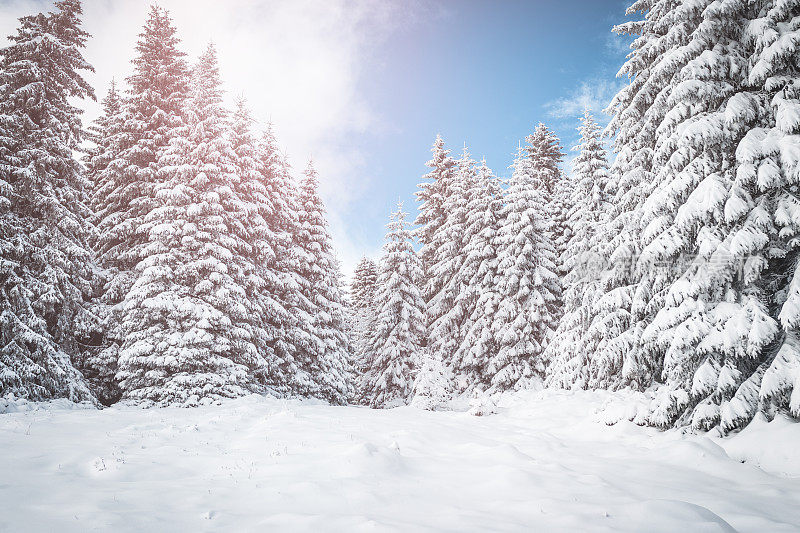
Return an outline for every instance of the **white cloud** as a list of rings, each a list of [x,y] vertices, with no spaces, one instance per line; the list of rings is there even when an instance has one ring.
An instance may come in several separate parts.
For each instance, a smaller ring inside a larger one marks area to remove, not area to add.
[[[262,122],[273,120],[280,143],[285,146],[295,170],[301,172],[312,155],[320,175],[322,196],[326,201],[336,248],[347,270],[354,265],[365,246],[353,241],[348,230],[346,212],[361,190],[365,189],[364,155],[352,140],[358,134],[382,127],[380,118],[364,98],[359,85],[379,46],[397,28],[414,23],[414,11],[394,3],[359,0],[161,0],[159,4],[171,12],[186,51],[191,58],[197,57],[212,39],[219,53],[221,71],[230,98],[241,93],[246,96],[255,115]],[[84,26],[93,36],[87,45],[86,56],[96,69],[96,74],[88,76],[101,99],[113,76],[119,81],[129,74],[135,44],[149,10],[149,3],[138,0],[91,0],[84,3]],[[51,7],[51,2],[12,0],[0,3],[0,36],[14,33],[17,17]],[[99,113],[98,103],[86,103],[88,121]]]
[[[564,146],[568,149],[563,168],[568,172],[572,171],[574,161],[577,156],[575,149],[580,139],[577,131],[578,123],[578,118],[583,116],[584,110],[588,107],[595,120],[601,127],[605,127],[611,119],[604,111],[618,91],[624,86],[625,80],[619,79],[605,79],[597,78],[583,81],[570,95],[545,104],[549,115],[563,123],[567,130],[574,133],[564,138]],[[606,145],[609,155],[609,159],[613,159],[611,139],[606,139]]]
[[[545,104],[549,115],[558,119],[575,119],[582,116],[585,108],[589,108],[599,123],[608,122],[608,116],[603,111],[623,85],[622,80],[597,79],[584,80],[570,95]]]

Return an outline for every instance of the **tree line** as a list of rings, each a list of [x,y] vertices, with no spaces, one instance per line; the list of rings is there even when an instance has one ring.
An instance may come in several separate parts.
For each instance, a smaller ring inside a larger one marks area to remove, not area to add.
[[[73,98],[95,97],[80,73],[91,69],[81,54],[88,35],[81,29],[79,0],[61,0],[52,12],[22,18],[0,62],[0,393],[35,399],[62,397],[110,404],[122,400],[151,405],[191,405],[252,393],[312,397],[384,407],[412,403],[432,409],[457,394],[492,394],[533,386],[644,391],[649,403],[631,410],[630,418],[639,424],[731,431],[742,427],[758,414],[800,416],[800,278],[796,274],[800,204],[800,3],[782,0],[636,0],[616,32],[632,36],[631,51],[620,72],[629,79],[607,108],[612,122],[602,131],[588,111],[580,120],[575,161],[567,170],[560,140],[542,123],[521,143],[507,180],[466,151],[454,158],[441,138],[434,140],[429,170],[417,192],[419,215],[411,225],[401,205],[393,212],[380,261],[361,260],[346,295],[331,244],[313,164],[295,181],[269,125],[258,133],[243,100],[226,110],[213,46],[190,66],[167,13],[153,6],[137,45],[133,72],[122,91],[112,86],[103,102],[104,114],[84,134]],[[90,142],[82,161],[74,159],[86,136]]]

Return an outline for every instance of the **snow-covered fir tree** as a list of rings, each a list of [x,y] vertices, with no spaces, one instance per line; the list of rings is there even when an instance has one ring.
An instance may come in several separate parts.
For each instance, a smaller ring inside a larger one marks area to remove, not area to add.
[[[144,217],[142,230],[147,232],[143,258],[137,266],[138,278],[124,300],[124,340],[120,351],[118,375],[125,398],[163,404],[192,405],[245,394],[250,388],[249,372],[259,368],[259,354],[254,342],[251,315],[256,311],[243,283],[250,266],[245,257],[253,243],[246,242],[244,230],[250,208],[237,196],[235,156],[227,135],[227,113],[222,104],[222,93],[214,47],[209,47],[193,70],[191,95],[187,106],[185,123],[168,130],[169,145],[156,162],[159,181],[154,188],[155,207]]]
[[[635,266],[642,249],[642,206],[647,196],[649,184],[653,182],[652,159],[656,132],[666,110],[660,102],[670,93],[672,74],[656,67],[657,61],[671,50],[671,41],[682,38],[685,28],[681,22],[670,15],[675,2],[642,0],[634,3],[627,11],[629,15],[644,14],[642,18],[616,26],[614,30],[619,34],[635,36],[631,52],[620,72],[631,80],[613,99],[607,111],[613,117],[607,128],[608,134],[615,134],[614,150],[617,154],[610,170],[609,188],[614,191],[610,201],[610,211],[601,236],[600,259],[607,267],[602,276],[602,296],[598,299],[589,334],[600,338],[597,348],[591,356],[595,369],[589,385],[594,388],[610,388],[622,386],[647,387],[659,376],[660,364],[640,347],[642,332],[654,314],[651,288],[663,285],[663,276],[668,269],[637,271]]]
[[[270,129],[267,147],[258,143],[252,130],[254,122],[244,98],[238,98],[231,122],[229,135],[236,175],[233,188],[244,211],[234,227],[247,247],[241,251],[244,267],[241,280],[250,306],[249,326],[258,355],[252,369],[254,383],[263,386],[280,395],[292,394],[300,371],[295,361],[295,350],[289,339],[293,324],[289,294],[296,285],[288,281],[281,265],[291,246],[290,224],[285,213],[289,209],[285,196],[289,191],[277,186],[278,175],[285,169],[278,160],[272,160],[278,155]]]
[[[91,210],[91,221],[95,227],[100,220],[105,206],[105,200],[113,191],[114,183],[106,178],[113,174],[105,171],[119,154],[120,134],[123,130],[124,120],[122,109],[123,101],[113,79],[110,87],[102,102],[102,113],[88,129],[88,137],[92,144],[86,151],[84,162],[86,169],[86,176],[90,183],[89,206]],[[119,399],[120,393],[115,377],[117,366],[117,345],[103,342],[105,330],[110,327],[111,315],[104,292],[104,288],[115,274],[113,270],[99,270],[95,283],[95,296],[92,301],[95,314],[99,317],[94,334],[99,342],[92,350],[88,350],[79,367],[81,371],[90,383],[100,402],[106,405],[110,405]],[[91,236],[92,249],[97,247],[100,234],[95,230]]]
[[[263,265],[276,274],[276,278],[266,274],[265,281],[274,280],[263,293],[268,308],[272,305],[279,306],[265,318],[283,333],[275,340],[273,348],[281,369],[274,369],[287,380],[287,393],[305,395],[314,389],[314,383],[301,362],[312,341],[312,329],[308,326],[313,316],[313,304],[301,288],[307,286],[302,275],[304,267],[303,255],[297,253],[295,237],[298,232],[298,194],[297,187],[291,175],[289,163],[279,147],[272,124],[268,123],[256,146],[258,168],[265,190],[265,202],[260,203],[261,215],[271,231],[271,246],[275,255],[274,265]],[[288,317],[281,312],[280,307],[287,311]]]
[[[667,385],[658,396],[650,421],[661,426],[691,422],[697,428],[709,428],[719,422],[719,403],[733,395],[743,371],[753,363],[752,357],[775,335],[760,324],[766,316],[754,300],[752,289],[730,285],[738,253],[728,253],[722,210],[726,186],[732,177],[735,145],[748,128],[748,118],[736,117],[741,74],[746,70],[744,49],[739,46],[744,3],[701,2],[674,7],[664,20],[678,20],[682,31],[669,40],[672,60],[659,59],[655,69],[668,80],[671,91],[656,100],[652,117],[661,120],[656,129],[652,155],[652,179],[648,185],[648,196],[640,212],[643,225],[642,250],[637,269],[643,273],[640,293],[648,293],[646,318],[656,313],[640,337],[642,354],[656,367],[663,366],[662,375]],[[731,342],[731,321],[737,324],[738,334],[750,338],[743,347]],[[697,368],[704,367],[701,380],[694,379]],[[707,379],[711,373],[720,374],[721,380]]]
[[[492,387],[499,391],[511,389],[534,377],[542,378],[545,370],[543,352],[557,325],[560,290],[554,246],[550,234],[550,215],[546,210],[548,205],[545,180],[551,176],[548,163],[539,161],[534,163],[521,146],[514,163],[502,214],[502,223],[498,237],[498,307],[491,326],[494,333],[497,350],[488,364]]]
[[[10,394],[33,400],[68,398],[76,401],[95,400],[85,380],[72,364],[80,364],[94,321],[85,304],[92,292],[93,261],[89,248],[88,210],[86,206],[88,186],[74,155],[83,136],[79,110],[74,99],[94,98],[93,91],[80,72],[93,70],[81,54],[89,35],[81,27],[82,6],[80,0],[62,0],[55,3],[53,11],[20,18],[19,25],[8,46],[0,50],[0,395]]]
[[[573,183],[565,225],[570,238],[560,258],[560,263],[566,275],[563,279],[564,293],[564,311],[553,339],[548,345],[545,358],[549,363],[546,385],[567,388],[586,388],[590,381],[590,355],[595,351],[598,340],[596,334],[590,335],[588,330],[601,289],[599,276],[601,267],[598,249],[604,226],[604,214],[608,212],[607,192],[608,172],[607,156],[600,137],[600,129],[587,108],[581,120],[579,144],[573,149],[579,152],[573,163],[571,182]]]
[[[111,366],[119,357],[119,349],[125,337],[123,301],[138,277],[137,265],[146,255],[147,235],[145,219],[156,205],[155,188],[159,181],[158,162],[168,144],[168,132],[183,124],[184,101],[188,94],[189,72],[175,29],[167,13],[153,6],[136,46],[137,56],[133,61],[133,74],[127,79],[128,87],[122,106],[122,122],[106,141],[113,159],[101,168],[94,177],[94,191],[92,204],[97,222],[98,237],[95,243],[95,251],[107,279],[101,299],[107,310],[104,320],[104,350],[97,359]],[[108,383],[110,389],[117,383]]]
[[[489,386],[492,377],[488,372],[488,364],[496,349],[492,328],[495,313],[499,303],[499,292],[497,283],[498,265],[498,236],[502,219],[503,192],[498,180],[483,159],[477,168],[475,177],[468,191],[467,218],[463,235],[463,262],[459,275],[462,287],[455,297],[455,307],[462,310],[464,317],[459,345],[457,345],[450,364],[454,372],[460,389],[467,389],[479,384]]]
[[[452,380],[449,369],[439,357],[433,351],[423,348],[419,357],[420,361],[413,385],[412,398],[410,403],[413,407],[433,411],[445,404],[450,397]]]
[[[539,123],[532,134],[526,138],[525,152],[530,160],[535,172],[539,175],[544,189],[542,198],[547,202],[547,210],[550,227],[549,231],[555,247],[557,258],[562,254],[570,237],[570,229],[566,222],[572,189],[570,180],[566,179],[559,167],[564,157],[560,141],[556,135],[544,123]]]
[[[422,274],[421,262],[412,246],[412,235],[405,221],[406,214],[400,203],[396,212],[392,213],[384,248],[385,254],[380,263],[377,300],[378,304],[376,320],[369,344],[373,359],[367,374],[367,384],[364,394],[366,403],[374,408],[390,407],[407,403],[413,391],[413,376],[415,361],[419,357],[425,338],[425,321],[424,304],[418,284]]]
[[[722,429],[727,431],[743,426],[760,410],[771,418],[778,410],[800,418],[800,355],[797,337],[798,316],[797,247],[799,202],[796,181],[799,166],[800,100],[800,22],[797,4],[793,2],[761,1],[749,4],[747,23],[742,25],[742,39],[748,49],[746,91],[728,104],[725,115],[751,127],[736,146],[737,170],[725,202],[724,215],[731,228],[728,237],[730,245],[723,249],[747,255],[742,265],[740,311],[748,320],[742,320],[743,331],[737,331],[737,362],[751,358],[750,365],[737,365],[744,375],[734,377],[733,383],[741,383],[729,401],[731,386],[721,400],[719,418]],[[719,382],[725,377],[720,370]]]
[[[375,303],[375,297],[377,286],[378,269],[376,263],[371,259],[367,257],[362,257],[357,264],[354,271],[350,289],[352,305],[355,309],[369,309],[373,307]]]
[[[415,235],[421,246],[419,254],[424,274],[424,282],[422,287],[423,297],[426,303],[431,301],[433,297],[441,291],[444,280],[440,279],[433,270],[433,265],[439,261],[440,246],[442,239],[437,236],[447,221],[447,214],[444,209],[444,202],[450,191],[450,185],[453,180],[456,169],[456,161],[449,155],[450,151],[446,149],[442,137],[438,134],[431,149],[433,158],[426,164],[432,170],[422,178],[427,180],[419,184],[416,196],[419,203],[419,214],[414,222],[417,227]]]
[[[796,133],[797,83],[797,7],[784,2],[706,1],[698,2],[636,2],[628,12],[643,12],[643,19],[620,26],[617,31],[638,35],[624,70],[632,82],[618,94],[611,106],[618,156],[612,170],[614,214],[606,233],[611,234],[606,254],[613,266],[606,274],[606,289],[593,325],[603,338],[592,359],[607,374],[595,386],[630,384],[642,387],[661,377],[666,382],[655,399],[648,422],[658,426],[689,425],[702,430],[717,426],[727,431],[745,425],[760,408],[771,414],[774,408],[792,411],[796,356],[792,322],[791,273],[794,269],[795,193],[785,176],[791,176],[796,164],[791,137]],[[636,269],[625,268],[636,258]]]
[[[354,354],[354,365],[360,381],[369,367],[371,358],[368,346],[368,339],[373,327],[377,306],[377,290],[378,268],[375,262],[369,258],[361,257],[354,270],[352,281],[350,285],[350,296],[352,328],[351,334]],[[359,391],[364,383],[359,383]]]
[[[455,352],[461,344],[466,332],[464,323],[467,317],[468,311],[464,306],[467,302],[458,296],[467,290],[466,273],[461,270],[465,257],[463,252],[466,238],[470,192],[474,192],[473,185],[476,179],[475,165],[466,146],[451,175],[443,194],[441,208],[444,214],[444,223],[432,233],[430,248],[433,252],[426,272],[434,281],[429,286],[432,290],[426,309],[428,338],[426,347],[437,357],[450,366]]]
[[[297,272],[300,285],[300,296],[304,302],[298,326],[302,330],[296,333],[303,343],[300,347],[298,363],[309,377],[311,389],[305,393],[336,403],[345,403],[352,394],[351,359],[349,341],[346,332],[346,318],[341,293],[341,279],[338,261],[334,256],[323,203],[318,193],[318,175],[310,160],[300,184],[297,198],[298,216],[294,240],[298,257]]]

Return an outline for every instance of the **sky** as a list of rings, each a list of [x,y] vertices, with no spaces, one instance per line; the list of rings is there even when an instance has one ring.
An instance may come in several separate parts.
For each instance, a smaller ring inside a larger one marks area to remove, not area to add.
[[[577,142],[577,119],[589,105],[600,123],[608,122],[602,111],[625,80],[616,77],[628,51],[628,40],[611,33],[613,25],[626,20],[627,0],[162,0],[157,3],[170,11],[189,58],[195,59],[211,41],[216,45],[229,100],[243,94],[261,123],[271,121],[297,175],[312,157],[318,171],[337,255],[347,276],[361,256],[379,257],[389,213],[400,199],[413,217],[416,213],[415,188],[427,170],[431,144],[439,133],[457,157],[466,144],[474,159],[484,158],[497,175],[506,176],[517,145],[542,121],[556,131],[568,151]],[[93,36],[84,54],[97,71],[87,76],[101,99],[112,78],[122,80],[130,73],[134,47],[151,3],[143,0],[84,0],[84,28]],[[18,17],[51,8],[51,0],[0,0],[0,42],[14,31]],[[86,123],[99,115],[99,103],[84,102]]]

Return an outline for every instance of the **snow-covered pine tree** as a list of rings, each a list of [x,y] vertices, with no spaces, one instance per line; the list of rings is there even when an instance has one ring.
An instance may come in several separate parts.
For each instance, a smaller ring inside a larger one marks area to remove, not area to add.
[[[747,423],[760,407],[770,418],[778,410],[800,419],[800,304],[800,275],[798,271],[798,236],[800,232],[800,197],[797,184],[800,177],[800,46],[800,4],[790,1],[762,0],[750,3],[747,23],[742,25],[744,42],[748,50],[747,92],[735,106],[731,103],[729,116],[738,118],[741,123],[755,115],[754,126],[747,132],[736,148],[737,172],[725,205],[725,218],[732,226],[730,241],[750,256],[744,264],[744,282],[758,275],[758,280],[750,283],[759,289],[753,296],[767,295],[764,300],[750,306],[760,314],[749,330],[746,347],[758,348],[774,327],[772,321],[763,321],[764,310],[777,320],[780,330],[774,341],[760,350],[760,365],[749,372],[729,402],[721,404],[720,420],[723,430],[735,429]]]
[[[547,162],[533,162],[521,146],[513,165],[513,171],[506,194],[501,227],[498,237],[498,269],[499,305],[492,325],[498,349],[488,364],[492,387],[499,392],[523,385],[530,377],[543,378],[545,369],[542,354],[557,325],[560,289],[554,248],[549,231],[551,214],[546,211],[548,197],[544,180],[551,176]]]
[[[307,393],[337,404],[345,404],[352,394],[352,385],[350,348],[346,332],[345,311],[342,301],[340,284],[341,280],[339,266],[333,251],[323,203],[318,193],[318,175],[310,160],[300,184],[297,202],[298,210],[297,232],[295,236],[298,258],[297,272],[300,283],[301,297],[310,305],[300,317],[299,327],[306,332],[306,346],[301,346],[303,358],[298,362],[311,381],[312,389]]]
[[[432,233],[430,247],[434,252],[425,272],[434,280],[428,286],[437,292],[430,292],[430,298],[427,302],[426,315],[428,336],[427,349],[433,352],[433,357],[440,359],[451,367],[454,353],[461,344],[467,330],[464,323],[469,311],[463,306],[468,302],[458,296],[467,290],[465,277],[462,268],[465,257],[463,252],[466,239],[469,197],[476,179],[475,165],[465,145],[461,158],[457,161],[446,187],[441,206],[444,216],[444,223]]]
[[[362,257],[355,267],[350,289],[352,305],[355,309],[364,310],[372,308],[375,303],[375,297],[377,286],[377,265],[373,260],[367,257]]]
[[[249,249],[241,250],[244,266],[242,283],[251,306],[250,327],[258,355],[258,364],[253,367],[254,382],[280,395],[292,394],[299,371],[294,359],[294,350],[289,341],[292,325],[291,306],[287,294],[293,285],[287,282],[281,268],[281,263],[289,250],[291,238],[285,213],[288,209],[284,191],[276,190],[276,174],[284,170],[278,161],[272,161],[272,155],[278,153],[271,148],[261,150],[252,133],[253,120],[244,98],[238,98],[231,122],[229,135],[236,175],[233,189],[245,209],[241,225],[234,226]],[[270,130],[268,143],[273,143],[274,139]]]
[[[350,292],[352,315],[352,338],[355,366],[360,381],[370,365],[370,355],[367,342],[375,317],[377,302],[376,298],[378,270],[375,261],[363,256],[354,269],[353,277],[350,287]]]
[[[670,92],[659,96],[652,117],[660,119],[653,142],[653,177],[640,215],[643,222],[642,251],[638,267],[643,279],[641,285],[649,295],[645,316],[655,315],[642,333],[641,349],[644,357],[663,368],[662,376],[667,383],[657,398],[650,421],[661,426],[692,423],[695,427],[706,429],[719,423],[719,404],[731,397],[762,347],[770,342],[777,328],[764,327],[766,315],[758,302],[757,289],[735,281],[733,275],[743,256],[725,241],[727,230],[722,224],[724,194],[734,174],[735,145],[750,127],[748,119],[740,114],[739,92],[746,67],[746,53],[740,42],[745,2],[720,3],[712,0],[674,7],[667,18],[681,22],[681,33],[671,39],[670,60],[658,60],[654,70],[669,80]],[[739,345],[735,338],[749,339]]]
[[[541,176],[541,180],[544,187],[542,198],[547,201],[547,211],[550,215],[550,232],[558,259],[563,252],[570,237],[569,228],[566,223],[572,187],[570,181],[561,171],[559,167],[564,157],[559,139],[544,123],[539,123],[532,134],[527,137],[525,151],[533,166],[535,172]],[[561,267],[557,265],[560,271]]]
[[[407,403],[412,392],[414,363],[423,347],[425,336],[425,323],[424,304],[418,284],[422,274],[421,262],[413,248],[411,231],[407,227],[405,220],[406,215],[400,202],[397,211],[392,214],[384,247],[385,255],[381,260],[377,296],[378,308],[374,329],[370,338],[370,348],[373,355],[372,365],[367,374],[367,386],[365,390],[365,400],[368,405],[377,408],[391,407]]]
[[[417,408],[434,411],[448,401],[451,391],[451,381],[450,370],[441,359],[436,356],[434,352],[423,348],[419,357],[421,362],[414,379],[412,397],[410,405]]]
[[[227,112],[222,105],[222,93],[215,51],[211,45],[200,58],[193,71],[190,97],[187,103],[185,123],[168,130],[169,145],[156,162],[159,181],[154,188],[155,207],[145,216],[142,230],[148,232],[142,259],[137,266],[138,278],[124,300],[124,339],[120,351],[118,375],[124,398],[158,405],[175,404],[189,406],[247,394],[252,385],[249,373],[260,368],[259,353],[254,343],[251,317],[256,310],[243,285],[251,264],[245,259],[250,250],[243,227],[251,208],[236,195],[237,178],[234,153],[228,138]]]
[[[614,137],[614,150],[617,154],[611,167],[609,187],[613,192],[608,220],[602,231],[601,261],[608,266],[601,278],[603,295],[598,299],[593,320],[589,328],[589,335],[600,339],[591,361],[594,367],[589,386],[593,388],[612,388],[621,386],[648,387],[660,375],[660,360],[641,348],[642,332],[652,318],[657,303],[651,302],[652,289],[662,289],[664,269],[657,271],[637,271],[635,265],[642,248],[642,207],[653,180],[653,153],[657,130],[667,109],[663,102],[671,92],[674,73],[668,60],[658,69],[659,59],[665,59],[686,32],[685,22],[674,18],[674,9],[680,3],[657,0],[637,0],[627,10],[628,15],[641,14],[639,19],[618,25],[613,30],[619,34],[635,36],[630,55],[618,74],[628,76],[629,82],[613,99],[607,110],[612,117],[605,133]]]
[[[89,127],[87,133],[87,140],[91,141],[92,146],[87,149],[83,162],[86,168],[85,174],[91,185],[90,206],[93,212],[99,211],[103,206],[102,198],[109,192],[103,189],[105,182],[101,181],[101,176],[106,168],[116,156],[116,147],[112,144],[115,136],[122,130],[123,120],[122,112],[123,100],[117,88],[115,80],[112,79],[108,92],[102,101],[102,114]]]
[[[105,350],[98,356],[102,361],[117,362],[119,349],[125,337],[123,300],[138,277],[136,266],[144,256],[148,237],[144,222],[145,218],[156,205],[155,188],[159,181],[157,162],[165,150],[169,139],[168,132],[183,123],[184,101],[188,93],[189,71],[174,27],[167,13],[153,6],[136,46],[138,54],[133,61],[133,74],[127,79],[128,89],[123,101],[120,128],[107,139],[114,158],[95,176],[93,200],[98,236],[94,249],[107,279],[101,300],[108,310],[103,325]]]
[[[499,293],[497,283],[498,265],[497,238],[500,230],[503,204],[503,192],[498,179],[492,173],[483,159],[477,168],[476,175],[468,191],[467,217],[463,238],[463,263],[459,275],[463,288],[456,296],[456,307],[463,310],[465,319],[462,325],[462,337],[452,357],[451,363],[459,389],[467,389],[480,384],[486,388],[490,385],[492,376],[488,372],[488,363],[495,352],[496,346],[493,335],[492,326],[499,301]]]
[[[0,395],[10,394],[33,400],[67,398],[77,401],[95,401],[82,375],[72,365],[81,360],[87,335],[92,331],[94,320],[85,304],[92,292],[93,263],[88,241],[87,183],[73,154],[82,138],[81,111],[73,105],[73,98],[94,98],[94,92],[79,72],[93,70],[81,53],[89,36],[81,27],[82,6],[79,0],[60,0],[52,12],[23,17],[8,46],[0,50]]]
[[[114,174],[106,171],[107,167],[119,154],[120,133],[123,131],[124,119],[122,111],[123,101],[113,79],[111,85],[102,103],[102,113],[88,129],[88,139],[93,144],[86,151],[84,162],[90,186],[89,204],[92,224],[96,228],[105,207],[105,199],[113,192],[114,182],[107,179]],[[111,405],[119,399],[120,393],[115,377],[117,369],[117,347],[113,342],[107,345],[104,341],[104,332],[109,326],[110,314],[104,294],[104,288],[115,273],[111,271],[99,270],[95,283],[95,296],[92,300],[95,314],[99,317],[94,334],[97,346],[87,352],[78,366],[80,370],[90,383],[95,394],[103,405]],[[91,242],[93,250],[97,247],[99,234],[96,230],[91,233]]]
[[[549,362],[546,385],[565,388],[586,388],[589,383],[589,358],[596,348],[597,337],[587,335],[594,309],[600,290],[598,274],[600,270],[598,247],[605,214],[608,210],[606,191],[608,179],[608,166],[606,153],[600,138],[600,129],[587,108],[581,120],[579,144],[574,148],[578,153],[574,161],[571,179],[573,186],[565,224],[571,237],[559,261],[566,275],[563,281],[564,291],[564,313],[558,325],[554,338],[547,346],[545,358]]]
[[[443,204],[449,193],[450,185],[453,180],[456,169],[456,161],[449,155],[450,151],[446,149],[442,137],[438,134],[431,149],[433,158],[426,165],[432,170],[422,178],[428,180],[420,183],[416,196],[419,203],[419,213],[414,223],[417,227],[414,233],[421,246],[419,254],[424,274],[422,290],[423,297],[426,303],[430,302],[433,297],[441,291],[441,279],[432,272],[433,265],[438,262],[439,242],[436,235],[444,225],[447,219],[447,214],[444,210]]]
[[[314,304],[307,296],[308,291],[301,288],[307,287],[302,274],[305,268],[304,254],[300,253],[295,236],[299,234],[299,196],[297,187],[291,175],[289,163],[279,147],[272,124],[268,123],[257,145],[257,160],[268,202],[262,205],[262,215],[272,232],[275,259],[276,285],[267,292],[269,296],[289,313],[286,323],[281,325],[282,335],[275,343],[274,348],[282,368],[279,373],[287,378],[289,394],[306,395],[314,394],[315,386],[306,369],[310,366],[301,362],[312,349],[313,335],[312,321]],[[276,312],[274,319],[282,319],[283,315]]]

